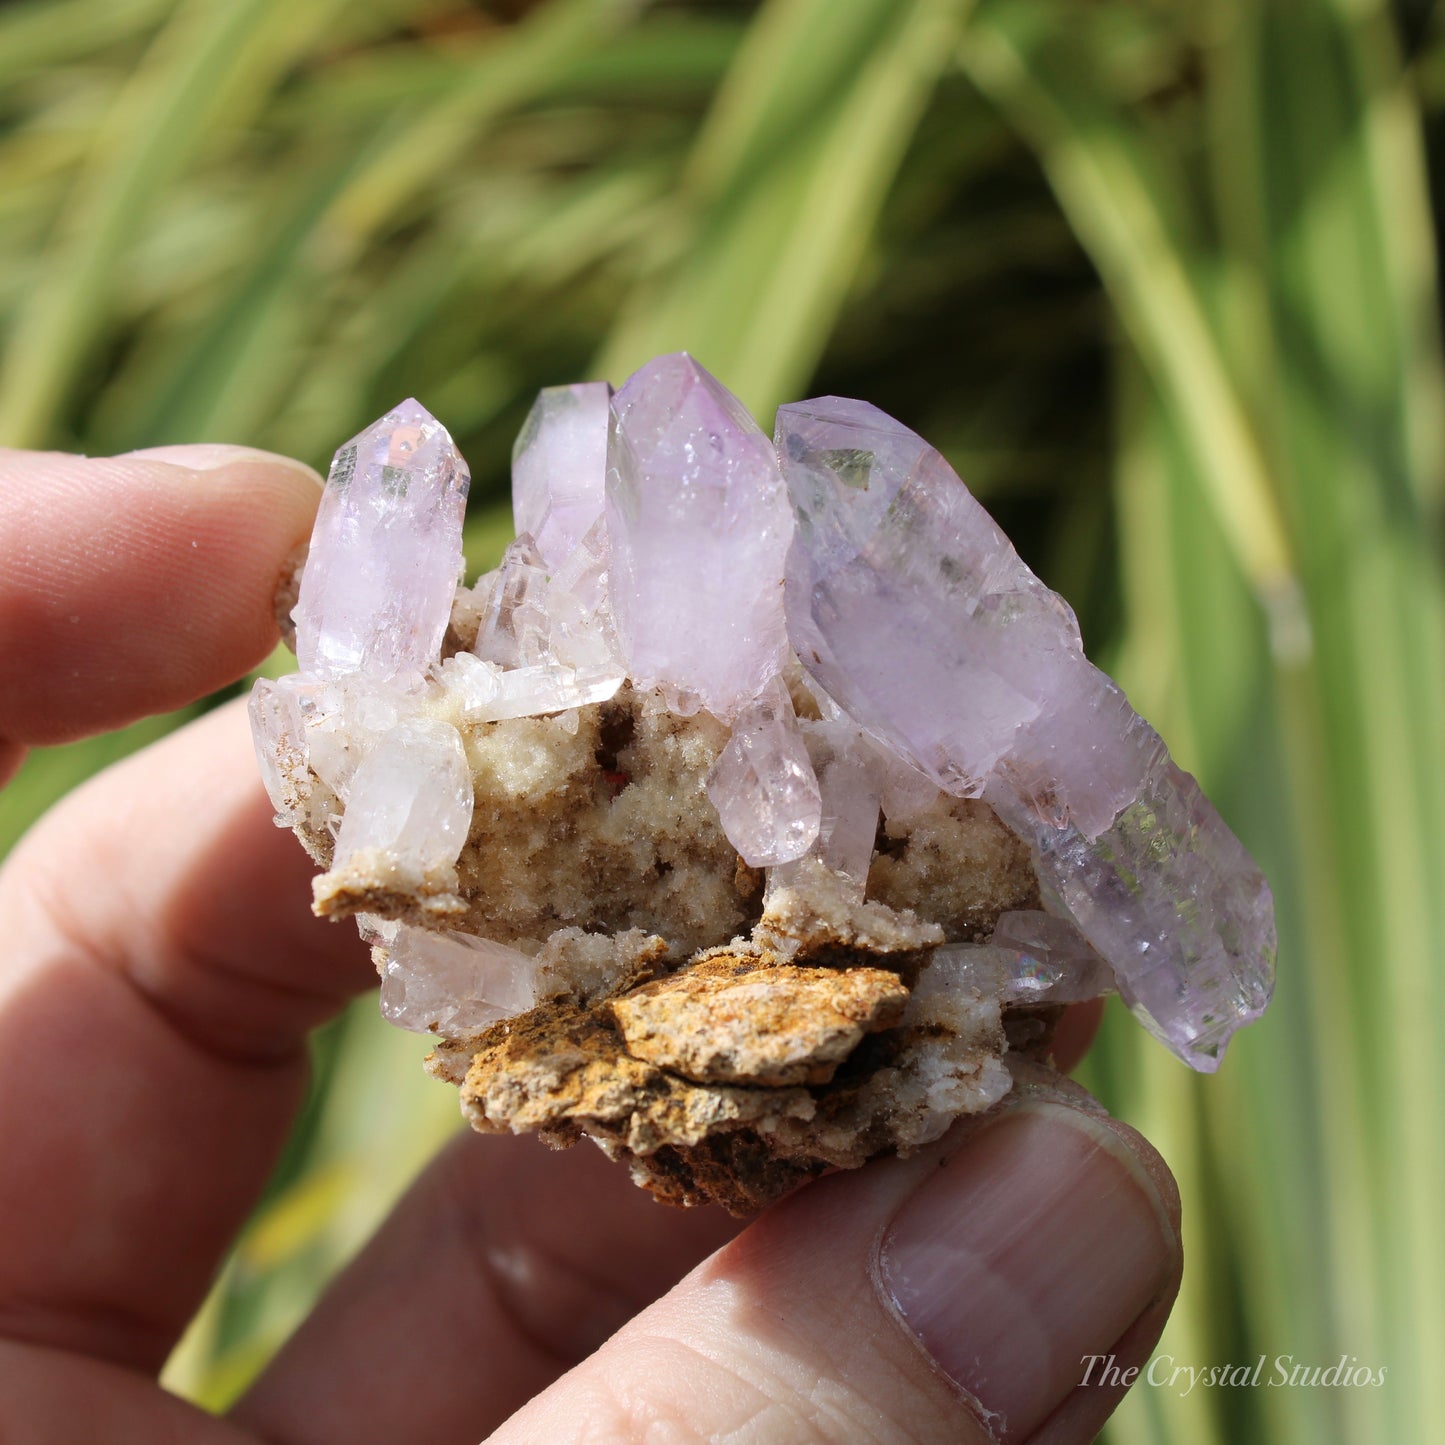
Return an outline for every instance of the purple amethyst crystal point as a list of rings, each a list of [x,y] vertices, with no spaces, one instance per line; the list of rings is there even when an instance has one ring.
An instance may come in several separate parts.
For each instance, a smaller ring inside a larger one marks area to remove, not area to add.
[[[544,561],[552,566],[562,563],[603,514],[611,388],[606,382],[553,387],[541,390],[517,438],[512,463],[515,532],[530,535]]]
[[[930,446],[873,406],[859,401],[827,398],[779,408],[776,441],[796,516],[796,537],[787,559],[787,621],[791,643],[805,668],[848,714],[952,793],[976,797],[1020,728],[1038,715],[1039,705],[1003,659],[1003,637],[1028,639],[1031,652],[1058,651],[1057,631],[1073,621],[1029,575],[1002,532]],[[966,633],[959,623],[977,619]]]
[[[406,400],[336,452],[317,515],[294,616],[297,624],[297,654],[301,671],[324,680],[362,671],[375,682],[418,680],[438,656],[462,569],[462,525],[470,473],[445,428],[414,400]]]
[[[1091,840],[1071,825],[1056,827],[1004,785],[989,788],[987,799],[1006,823],[1030,842],[1046,899],[1056,911],[1071,918],[1085,938],[1111,965],[1122,997],[1151,1033],[1194,1068],[1213,1073],[1233,1031],[1261,1015],[1273,994],[1276,936],[1271,890],[1252,859],[1192,779],[1163,755],[1141,782],[1137,796],[1106,832]]]
[[[906,427],[865,402],[829,397],[779,408],[776,442],[797,519],[787,563],[786,608],[789,637],[805,669],[854,720],[953,794],[986,797],[1007,823],[1031,843],[1050,903],[1108,961],[1127,1000],[1155,1035],[1196,1068],[1214,1069],[1232,1031],[1261,1012],[1272,989],[1275,945],[1270,892],[1248,855],[1113,682],[1086,661],[1073,611],[1038,580],[939,453]]]
[[[606,490],[610,596],[629,676],[640,688],[659,687],[672,710],[689,714],[700,708],[731,719],[782,667],[787,651],[781,581],[793,517],[772,446],[737,399],[689,356],[679,353],[654,359],[631,377],[614,398]]]

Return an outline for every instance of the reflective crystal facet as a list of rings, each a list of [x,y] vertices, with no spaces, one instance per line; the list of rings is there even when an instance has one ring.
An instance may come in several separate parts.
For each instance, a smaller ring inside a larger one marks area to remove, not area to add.
[[[1046,994],[1053,1001],[1071,1002],[1095,998],[1115,990],[1114,974],[1074,925],[1046,912],[1029,910],[1005,912],[997,920],[989,942],[995,947],[1013,951],[1018,957],[1013,976],[1021,997]]]
[[[1114,990],[1113,974],[1072,925],[1043,912],[1020,912],[1002,914],[988,944],[951,944],[937,951],[929,968],[945,969],[956,985],[996,995],[1008,1003],[1068,1003],[1091,999]]]
[[[301,670],[323,680],[361,671],[377,681],[417,680],[438,656],[462,567],[462,527],[469,473],[447,430],[414,400],[407,400],[336,452],[318,512],[296,607],[297,655]]]
[[[609,441],[606,513],[611,550],[610,585],[614,612],[629,675],[637,686],[660,688],[674,710],[691,714],[701,707],[728,719],[782,669],[787,649],[780,579],[793,520],[773,449],[738,400],[686,354],[675,354],[654,360],[629,379],[613,400],[614,421]]]

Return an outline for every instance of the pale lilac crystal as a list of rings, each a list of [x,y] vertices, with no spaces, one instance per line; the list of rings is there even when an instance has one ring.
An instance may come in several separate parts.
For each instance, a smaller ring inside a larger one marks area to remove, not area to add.
[[[422,717],[407,717],[375,741],[352,776],[336,847],[334,869],[341,869],[366,854],[378,855],[398,878],[435,883],[451,870],[465,842],[472,818],[473,794],[471,771],[458,730],[443,721]]]
[[[798,521],[786,568],[789,636],[804,668],[857,722],[899,751],[950,793],[987,797],[1007,823],[1034,845],[1040,877],[1056,905],[1108,961],[1130,1006],[1174,1051],[1198,1068],[1214,1068],[1231,1032],[1261,1012],[1273,986],[1273,908],[1264,879],[1189,777],[1173,766],[1158,735],[1133,713],[1117,686],[1085,660],[1073,611],[1034,576],[938,452],[901,424],[866,403],[825,397],[779,409],[777,443]]]
[[[780,407],[777,444],[797,515],[797,538],[788,557],[788,624],[791,641],[803,665],[851,716],[902,753],[950,793],[979,797],[991,773],[1005,763],[1052,808],[1092,836],[1107,827],[1134,792],[1157,735],[1132,729],[1134,715],[1116,686],[1085,659],[1075,617],[1067,604],[1038,580],[939,453],[911,431],[867,403],[834,397]]]
[[[323,680],[361,671],[376,681],[417,681],[438,655],[462,568],[462,527],[469,473],[447,430],[414,400],[405,401],[336,452],[318,512],[295,610],[300,670]]]
[[[603,513],[611,389],[607,383],[586,383],[541,390],[515,442],[512,463],[512,498],[516,533],[529,535],[547,564],[562,563]]]
[[[749,866],[766,867],[789,862],[805,854],[817,838],[820,821],[820,791],[786,687],[778,676],[738,713],[730,738],[707,777],[706,787],[729,841]]]
[[[782,669],[787,650],[781,583],[792,518],[773,448],[740,403],[694,360],[682,353],[658,358],[633,375],[614,398],[605,512],[611,548],[610,585],[613,608],[629,676],[639,687],[659,687],[674,711],[693,713],[699,706],[728,719]]]
[[[934,782],[913,764],[882,744],[876,744],[875,751],[880,760],[881,806],[884,816],[892,822],[905,823],[931,807],[937,800],[939,790]]]
[[[384,950],[386,958],[381,970],[380,1008],[387,1020],[408,1030],[454,1036],[477,1032],[502,1019],[524,1011],[535,1003],[533,960],[517,950],[486,939],[453,931],[432,931],[395,921],[366,917],[360,920],[363,937]]]
[[[1262,873],[1191,778],[1164,755],[1142,782],[1138,796],[1103,835],[1091,840],[1073,826],[1055,827],[1002,782],[990,788],[987,798],[1006,823],[1032,844],[1037,872],[1050,907],[1072,919],[1086,939],[1111,964],[1122,997],[1151,1032],[1193,1067],[1209,1073],[1217,1068],[1231,1033],[1263,1012],[1273,991],[1276,938],[1272,897]]]

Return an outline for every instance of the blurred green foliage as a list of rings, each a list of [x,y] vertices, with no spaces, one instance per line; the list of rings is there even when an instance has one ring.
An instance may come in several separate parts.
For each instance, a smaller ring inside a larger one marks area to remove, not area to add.
[[[577,0],[479,5],[456,0],[23,0],[0,9],[0,442],[101,452],[198,439],[255,443],[323,464],[334,445],[408,393],[444,417],[474,465],[470,560],[488,566],[509,534],[505,475],[512,436],[539,386],[626,372],[657,351],[689,348],[767,420],[779,400],[830,391],[873,399],[942,445],[1038,569],[1079,611],[1087,640],[1261,858],[1277,888],[1281,937],[1279,998],[1211,1080],[1191,1076],[1116,1012],[1085,1072],[1107,1104],[1156,1139],[1184,1186],[1189,1272],[1162,1350],[1189,1364],[1349,1356],[1390,1373],[1383,1389],[1135,1391],[1108,1431],[1111,1441],[1423,1441],[1445,1416],[1444,1050],[1445,710],[1440,313],[1426,141],[1445,98],[1445,43],[1429,6],[1342,0],[775,0],[760,4]],[[217,1405],[242,1387],[455,1121],[449,1091],[422,1079],[416,1041],[382,1030],[367,1000],[317,1040],[317,1086],[269,1197],[167,1375],[175,1387]],[[0,805],[0,850],[61,791],[177,719],[33,756]]]

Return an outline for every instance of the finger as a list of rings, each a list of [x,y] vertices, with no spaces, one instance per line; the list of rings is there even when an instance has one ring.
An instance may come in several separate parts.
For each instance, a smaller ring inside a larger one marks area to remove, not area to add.
[[[1074,1397],[1086,1356],[1113,1351],[1120,1363],[1145,1351],[1180,1278],[1177,1195],[1161,1162],[1137,1136],[1074,1104],[1033,1096],[908,1161],[887,1161],[818,1181],[777,1206],[503,1426],[496,1442],[626,1441],[651,1436],[854,1442],[1025,1440]]]
[[[1103,997],[1068,1006],[1055,1031],[1052,1043],[1054,1065],[1062,1072],[1072,1071],[1083,1059],[1092,1045],[1102,1021],[1105,1003]]]
[[[18,744],[7,742],[0,738],[0,788],[4,787],[16,773],[24,760],[26,750]]]
[[[242,708],[222,708],[96,778],[59,805],[18,846],[0,873],[0,915],[7,923],[0,968],[0,1134],[7,1157],[0,1184],[0,1333],[150,1368],[158,1367],[205,1291],[216,1263],[257,1196],[305,1090],[305,1033],[375,977],[355,933],[311,917],[308,861],[291,836],[274,828],[259,781]]]
[[[278,640],[272,600],[284,556],[307,534],[320,495],[317,474],[290,459],[234,446],[171,447],[106,459],[0,450],[0,711],[0,740],[13,745],[58,743],[178,707],[233,681],[264,657]]]
[[[239,1407],[236,1416],[262,1436],[296,1445],[345,1438],[354,1445],[395,1439],[410,1426],[436,1442],[477,1440],[595,1347],[739,1226],[710,1210],[681,1213],[660,1209],[591,1147],[551,1154],[527,1139],[479,1139],[467,1135],[432,1167],[358,1261],[342,1276]],[[410,1363],[446,1386],[428,1392],[421,1414],[414,1394],[357,1389],[355,1381],[390,1380]]]
[[[167,1392],[129,1370],[38,1346],[0,1342],[0,1440],[9,1445],[52,1445],[56,1442],[103,1442],[107,1445],[261,1445],[256,1440]]]
[[[742,1227],[715,1209],[675,1210],[658,1204],[631,1183],[626,1171],[586,1143],[556,1154],[532,1139],[464,1135],[423,1176],[368,1248],[338,1280],[232,1416],[268,1441],[297,1445],[387,1445],[402,1438],[425,1439],[432,1445],[471,1445],[577,1362]]]

